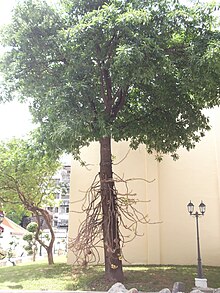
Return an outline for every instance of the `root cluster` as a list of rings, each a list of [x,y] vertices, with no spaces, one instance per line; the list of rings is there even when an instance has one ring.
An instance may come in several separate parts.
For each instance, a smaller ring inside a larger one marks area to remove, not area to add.
[[[80,213],[85,214],[85,218],[79,226],[77,236],[69,241],[69,248],[73,253],[75,257],[75,264],[86,266],[88,264],[100,262],[100,248],[103,248],[103,217],[101,191],[101,182],[98,174],[97,174],[91,186],[85,194],[82,200],[82,207]],[[121,248],[128,242],[132,241],[138,235],[138,225],[149,223],[148,215],[144,214],[138,210],[138,203],[146,203],[147,201],[139,201],[135,193],[129,192],[128,183],[129,181],[138,180],[142,180],[150,182],[140,178],[136,178],[124,180],[124,179],[115,174],[111,180],[108,180],[112,189],[111,192],[112,195],[109,200],[113,201],[108,203],[108,206],[114,206],[114,210],[112,210],[108,213],[108,217],[114,217],[114,219],[109,219],[109,222],[117,221],[119,229],[118,233],[116,233],[118,239],[113,238],[115,244],[107,248],[109,252],[113,255],[116,249]],[[119,184],[123,184],[125,188],[125,192],[120,194],[116,188]],[[107,231],[107,235],[111,238],[111,231]],[[118,256],[124,258],[122,253]],[[106,242],[111,243],[111,240]]]

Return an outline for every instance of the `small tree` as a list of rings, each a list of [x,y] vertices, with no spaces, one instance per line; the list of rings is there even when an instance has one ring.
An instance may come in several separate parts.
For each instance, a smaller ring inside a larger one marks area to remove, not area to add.
[[[15,257],[16,253],[15,251],[17,246],[18,246],[19,242],[17,237],[16,236],[12,236],[12,240],[8,243],[9,247],[7,250],[4,250],[0,245],[0,260],[1,260],[7,257],[8,258],[8,262],[9,260],[13,265],[14,266],[16,265],[15,261],[11,258]]]
[[[28,255],[33,255],[33,263],[36,259],[37,247],[37,242],[36,233],[38,229],[38,224],[34,222],[30,223],[29,223],[26,228],[29,232],[23,236],[23,240],[27,241],[28,244],[23,248],[27,251]]]
[[[6,205],[22,206],[27,210],[36,218],[37,225],[35,233],[35,239],[46,249],[48,257],[48,263],[53,265],[53,246],[55,238],[54,232],[53,230],[51,216],[45,207],[54,203],[54,194],[58,187],[56,185],[53,179],[54,174],[60,166],[60,163],[46,153],[42,146],[36,145],[33,140],[12,139],[12,140],[5,143],[3,141],[0,145],[0,200]],[[50,232],[50,240],[48,244],[44,243],[40,237],[41,218],[43,218]]]
[[[16,265],[15,260],[14,262],[13,257],[15,257],[15,252],[17,245],[18,247],[19,242],[17,237],[13,237],[11,241],[9,243],[9,249],[7,251],[7,255],[8,259],[13,265],[14,266]]]
[[[4,259],[7,255],[7,251],[5,251],[1,246],[0,249],[0,260]]]

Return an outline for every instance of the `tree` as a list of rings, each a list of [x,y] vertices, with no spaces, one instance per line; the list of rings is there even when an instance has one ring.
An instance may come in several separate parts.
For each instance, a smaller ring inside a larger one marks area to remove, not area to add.
[[[9,243],[9,250],[8,248],[7,253],[8,261],[10,261],[14,267],[15,265],[16,267],[16,262],[14,260],[16,248],[18,246],[19,242],[18,240],[19,240],[16,236],[12,236],[12,240]]]
[[[7,257],[8,259],[12,264],[14,267],[16,264],[16,262],[14,260],[15,255],[16,255],[15,251],[17,246],[18,246],[19,242],[17,237],[16,236],[12,236],[12,238],[10,242],[8,243],[9,247],[7,250],[4,250],[0,245],[0,260],[5,259]]]
[[[37,247],[37,242],[36,233],[38,230],[38,224],[36,222],[32,222],[28,224],[26,228],[28,232],[28,233],[23,236],[23,240],[27,241],[27,245],[25,246],[24,247],[28,254],[29,255],[33,255],[33,261],[34,263],[36,259]]]
[[[35,239],[44,247],[47,252],[49,264],[53,264],[53,246],[55,237],[52,225],[51,216],[45,207],[52,205],[54,200],[54,195],[57,188],[53,179],[54,174],[60,166],[59,162],[47,154],[45,152],[43,148],[35,144],[33,140],[12,139],[11,141],[0,143],[0,188],[1,192],[0,197],[0,201],[6,205],[22,206],[36,217],[37,227],[35,234]],[[50,239],[49,244],[45,244],[40,237],[41,220],[43,218],[50,232]]]
[[[36,122],[40,123],[40,139],[47,143],[49,149],[72,153],[76,158],[80,158],[80,148],[98,140],[100,144],[100,188],[102,215],[102,222],[106,277],[119,281],[123,280],[120,239],[119,235],[118,200],[115,192],[112,166],[111,141],[129,140],[132,148],[136,149],[139,144],[145,144],[148,152],[156,151],[159,159],[163,153],[169,153],[176,159],[176,151],[181,145],[188,150],[194,147],[209,127],[208,119],[201,110],[219,104],[220,57],[219,34],[213,13],[218,7],[213,4],[206,5],[198,1],[189,6],[184,6],[177,0],[146,1],[142,0],[82,0],[78,1],[62,0],[55,8],[50,6],[44,1],[25,0],[16,7],[11,24],[4,29],[2,44],[8,49],[1,63],[5,87],[3,94],[9,98],[19,95],[24,98],[31,98],[31,109]]]
[[[22,204],[14,206],[15,205],[8,203],[10,204],[4,204],[4,211],[9,219],[18,224],[20,224],[22,222],[22,218],[26,216],[28,216],[29,213],[28,212]]]

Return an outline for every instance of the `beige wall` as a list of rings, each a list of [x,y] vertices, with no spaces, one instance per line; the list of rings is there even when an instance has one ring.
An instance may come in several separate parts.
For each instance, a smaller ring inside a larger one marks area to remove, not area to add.
[[[197,260],[195,219],[189,216],[186,206],[190,199],[197,207],[202,199],[207,206],[207,210],[204,217],[199,220],[200,230],[202,260],[205,265],[220,265],[220,112],[218,108],[209,112],[210,117],[213,128],[194,149],[189,152],[182,149],[178,151],[180,159],[174,162],[169,156],[165,156],[162,162],[158,163],[153,156],[146,153],[144,146],[140,146],[136,151],[129,150],[127,142],[113,143],[114,164],[114,172],[124,179],[137,178],[142,178],[146,180],[154,180],[151,184],[141,180],[129,181],[129,189],[136,193],[138,198],[150,202],[140,204],[139,207],[143,212],[148,214],[150,221],[155,224],[140,225],[139,232],[142,236],[127,244],[123,250],[126,259],[132,263],[155,264],[196,264]],[[77,231],[77,226],[83,218],[83,214],[73,213],[72,211],[81,209],[81,204],[72,202],[83,197],[85,192],[91,184],[99,168],[99,145],[94,143],[88,148],[83,148],[82,158],[87,163],[87,167],[81,167],[78,162],[73,160],[71,176],[71,196],[69,236],[73,238]],[[73,260],[73,256],[69,251],[68,260],[70,264]],[[118,189],[123,190],[123,185],[119,184]],[[116,163],[122,160],[120,164]]]

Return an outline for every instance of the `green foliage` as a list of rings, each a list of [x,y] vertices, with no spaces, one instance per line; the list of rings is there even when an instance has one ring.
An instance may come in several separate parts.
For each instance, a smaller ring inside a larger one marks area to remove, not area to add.
[[[31,214],[26,210],[23,205],[16,205],[16,206],[9,204],[5,203],[4,206],[4,211],[9,219],[18,224],[20,224],[22,220],[23,216],[28,216]]]
[[[25,249],[28,255],[28,256],[33,255],[33,252],[32,245],[30,244],[26,245],[24,245],[24,249]]]
[[[44,238],[48,241],[50,240],[50,235],[48,234],[44,234]]]
[[[4,259],[7,255],[7,251],[5,251],[1,246],[0,249],[0,260]]]
[[[40,219],[43,218],[47,224],[50,234],[50,242],[48,245],[44,243],[39,239],[40,231],[38,225],[31,223],[29,226],[30,231],[33,231],[34,237],[32,242],[33,260],[35,260],[36,250],[37,249],[36,242],[37,241],[46,249],[48,256],[48,261],[51,265],[53,263],[52,250],[55,236],[53,230],[50,216],[45,207],[52,204],[55,198],[55,194],[58,188],[54,179],[53,176],[60,167],[60,161],[46,152],[43,144],[38,145],[33,138],[28,140],[18,139],[13,139],[9,141],[0,143],[0,186],[1,192],[0,197],[0,201],[4,203],[8,208],[22,205],[24,209],[32,213],[36,218],[37,223],[40,225]]]
[[[40,145],[34,144],[33,140],[13,139],[9,141],[0,143],[0,183],[1,193],[0,198],[5,204],[8,211],[12,206],[12,212],[17,206],[22,215],[26,209],[27,210],[34,212],[36,208],[42,207],[46,204],[54,199],[54,192],[56,188],[54,181],[52,177],[61,164],[58,161],[50,157]]]
[[[10,259],[16,256],[16,247],[17,247],[19,243],[19,240],[16,236],[12,236],[11,240],[8,244],[8,248],[5,250],[4,251],[0,245],[0,260],[5,259],[7,257],[9,261],[13,264],[14,267],[15,263],[15,262]]]
[[[99,9],[101,7],[107,4],[112,2],[108,0],[95,0],[91,1],[79,0],[62,0],[62,4],[68,12],[70,14],[77,19],[78,18],[80,18],[80,17],[88,12]],[[76,17],[77,15],[77,18]]]
[[[130,140],[132,148],[137,148],[140,143],[144,143],[149,152],[154,151],[173,154],[180,145],[190,150],[209,128],[208,119],[201,110],[205,107],[211,107],[219,104],[220,56],[220,34],[213,13],[218,7],[214,4],[207,4],[197,2],[190,6],[185,6],[176,1],[158,1],[116,0],[76,1],[62,0],[57,10],[42,1],[24,0],[15,10],[12,22],[3,32],[1,43],[8,48],[1,63],[1,70],[4,74],[4,81],[7,86],[4,93],[12,97],[16,94],[23,98],[32,98],[31,109],[36,122],[40,123],[39,139],[47,143],[50,149],[67,151],[78,155],[81,147],[105,136],[110,136],[116,140]]]
[[[23,236],[23,240],[30,242],[33,240],[33,233],[28,233]]]
[[[38,224],[36,222],[32,222],[28,224],[26,228],[29,232],[34,233],[36,232],[38,228]]]
[[[24,249],[26,250],[28,255],[33,255],[33,261],[35,261],[35,258],[37,250],[36,237],[36,233],[38,226],[38,224],[34,222],[32,222],[27,225],[27,230],[30,231],[23,236],[23,240],[27,241],[27,245],[24,245]]]
[[[7,250],[7,256],[10,262],[11,261],[13,264],[14,265],[16,264],[12,261],[10,259],[16,256],[16,247],[17,247],[19,243],[19,239],[15,236],[13,236],[11,241],[9,243],[9,248]]]

